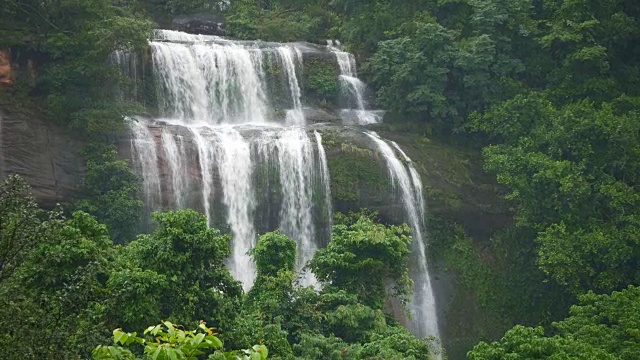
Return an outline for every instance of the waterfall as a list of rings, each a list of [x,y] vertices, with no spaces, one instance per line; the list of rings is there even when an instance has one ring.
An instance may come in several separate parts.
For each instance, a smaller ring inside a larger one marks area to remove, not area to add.
[[[318,150],[319,159],[319,164],[321,175],[320,182],[323,188],[324,192],[324,203],[326,220],[330,229],[332,227],[333,209],[331,200],[330,177],[329,170],[327,164],[328,163],[325,151],[322,142],[322,136],[318,131],[314,130],[314,136],[316,140],[316,146]]]
[[[256,246],[256,234],[253,224],[253,214],[255,210],[255,196],[253,192],[252,175],[252,169],[253,165],[249,143],[242,137],[238,131],[232,128],[224,128],[215,133],[216,139],[212,142],[215,146],[215,158],[217,162],[223,196],[223,201],[228,210],[227,221],[233,234],[232,251],[230,263],[230,270],[233,276],[242,282],[247,291],[255,280],[255,265],[247,254],[250,249]]]
[[[152,41],[154,73],[158,81],[158,97],[161,115],[191,122],[202,122],[218,124],[266,123],[268,118],[268,105],[262,82],[260,78],[262,53],[259,49],[246,47],[227,42],[219,43],[198,41],[195,36],[192,43],[177,43]]]
[[[135,54],[122,50],[114,50],[109,57],[109,63],[117,66],[122,74],[128,78],[131,83],[129,88],[120,86],[123,84],[116,84],[116,97],[122,100],[131,100],[138,95],[138,90],[137,88],[140,77],[137,58]],[[139,64],[143,65],[144,63]]]
[[[302,110],[301,97],[301,93],[295,70],[295,64],[301,62],[301,56],[299,52],[288,47],[281,46],[277,48],[279,54],[282,60],[283,67],[286,73],[293,104],[293,108],[287,112],[286,123],[289,125],[305,125],[305,119]]]
[[[341,112],[344,122],[348,124],[355,124],[364,125],[378,123],[381,121],[382,112],[378,111],[367,110],[368,106],[365,97],[366,89],[366,84],[357,77],[356,63],[355,58],[352,54],[345,52],[334,46],[333,41],[327,41],[328,47],[335,55],[340,70],[340,74],[339,78],[343,88],[349,95],[349,98],[355,101],[355,109],[343,109]]]
[[[234,277],[242,282],[245,290],[251,287],[255,278],[255,266],[247,252],[255,245],[259,233],[279,229],[297,242],[297,269],[302,285],[317,285],[316,278],[304,268],[317,250],[329,241],[333,214],[329,169],[320,126],[306,125],[300,75],[303,70],[303,55],[298,44],[283,44],[254,41],[232,41],[214,36],[192,35],[170,30],[156,30],[154,40],[150,41],[158,117],[130,119],[131,147],[135,170],[141,175],[146,210],[193,208],[205,213],[208,225],[220,228],[232,235],[231,254],[227,264]],[[394,190],[402,199],[407,219],[413,231],[413,253],[411,275],[416,285],[411,306],[416,325],[413,330],[419,335],[439,336],[426,258],[424,240],[424,204],[420,176],[405,153],[394,142],[388,143],[373,132],[367,132],[365,137],[384,158]],[[342,111],[346,123],[363,124],[378,122],[380,113],[367,109],[364,83],[357,79],[354,55],[332,48],[341,71],[340,81],[348,88],[356,109]],[[116,62],[131,59],[114,55]]]
[[[171,180],[174,204],[177,209],[181,209],[185,207],[185,195],[183,189],[187,188],[190,182],[188,175],[187,160],[188,160],[185,145],[184,138],[179,135],[172,135],[167,129],[163,129],[162,134],[162,142],[163,148],[171,175]]]
[[[129,121],[133,137],[131,143],[131,148],[133,156],[137,159],[138,172],[143,174],[142,182],[145,201],[145,205],[148,211],[161,208],[161,188],[160,177],[158,167],[158,158],[156,148],[156,142],[149,129],[142,121],[132,120]]]
[[[440,339],[438,328],[436,306],[427,261],[425,245],[424,228],[424,212],[425,207],[420,176],[408,157],[394,141],[391,146],[387,142],[379,137],[377,133],[368,130],[365,134],[371,139],[385,160],[393,188],[397,190],[402,198],[402,202],[412,230],[412,256],[419,267],[410,269],[410,274],[415,284],[413,297],[410,305],[410,309],[414,317],[414,331],[418,334],[425,336],[433,336]],[[400,153],[407,166],[398,158],[394,148]]]
[[[212,144],[204,139],[200,132],[201,128],[189,128],[189,130],[193,135],[193,140],[197,147],[200,175],[200,179],[202,186],[202,202],[208,225],[211,226],[212,222],[211,217],[211,202],[213,197],[214,183],[212,167],[213,163],[213,150],[211,146]]]
[[[283,192],[283,202],[280,225],[285,234],[293,234],[297,235],[298,247],[297,262],[299,271],[312,258],[317,248],[314,239],[315,234],[313,224],[312,209],[313,205],[312,201],[313,189],[314,159],[311,142],[304,129],[298,128],[291,128],[282,132],[276,144],[278,151],[278,161],[280,168],[280,181]],[[313,283],[312,280],[305,278],[303,282]]]

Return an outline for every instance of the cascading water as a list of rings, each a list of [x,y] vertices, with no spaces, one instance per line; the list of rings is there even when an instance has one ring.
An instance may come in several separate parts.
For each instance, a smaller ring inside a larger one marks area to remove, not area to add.
[[[214,157],[217,163],[223,196],[223,202],[227,209],[227,221],[231,229],[233,236],[231,260],[229,265],[232,275],[248,287],[254,281],[255,273],[254,264],[247,255],[248,251],[255,246],[256,233],[252,221],[255,208],[255,194],[253,193],[251,152],[249,143],[243,138],[237,130],[229,127],[215,132],[215,138],[210,142],[214,144]]]
[[[241,46],[213,37],[193,36],[190,43],[185,41],[188,37],[182,36],[184,43],[178,43],[162,41],[152,41],[154,73],[158,81],[158,95],[160,111],[162,115],[188,122],[200,121],[209,124],[230,124],[265,123],[269,117],[267,99],[260,78],[262,55],[261,49]]]
[[[395,142],[388,143],[379,137],[377,133],[368,130],[365,134],[371,139],[384,158],[390,176],[392,187],[399,192],[411,227],[413,240],[412,245],[413,249],[412,254],[416,261],[411,261],[419,267],[410,269],[411,276],[414,281],[414,293],[410,308],[415,320],[413,324],[415,333],[425,336],[433,336],[440,339],[438,327],[435,299],[432,289],[427,260],[425,246],[424,229],[425,207],[420,176],[411,161]],[[397,150],[408,165],[404,165],[396,155],[393,148]]]
[[[316,140],[316,147],[318,150],[319,159],[318,157],[321,174],[320,182],[322,186],[325,193],[325,219],[329,224],[329,228],[331,228],[333,215],[333,209],[331,201],[330,178],[329,170],[327,164],[328,162],[324,148],[322,144],[322,137],[319,132],[314,130],[314,136]]]
[[[145,197],[145,204],[146,208],[151,210],[159,208],[161,204],[161,188],[160,177],[157,165],[158,159],[156,148],[156,144],[154,138],[146,124],[135,120],[130,122],[133,138],[131,142],[132,153],[137,160],[138,172],[143,174],[142,184]]]
[[[306,124],[302,110],[301,93],[295,70],[295,63],[301,63],[301,56],[297,49],[292,49],[289,47],[278,47],[277,50],[282,61],[288,83],[291,90],[291,96],[294,107],[287,112],[286,121],[287,125],[295,125],[302,126]]]
[[[246,291],[255,279],[255,266],[247,253],[256,243],[258,233],[278,228],[298,243],[297,270],[302,271],[317,249],[328,242],[333,214],[329,170],[321,133],[306,125],[299,75],[303,68],[303,57],[297,45],[272,43],[232,41],[213,36],[194,35],[159,29],[151,43],[159,119],[138,118],[130,121],[133,139],[131,144],[137,170],[143,177],[143,189],[147,210],[194,208],[204,213],[210,226],[220,227],[232,234],[232,252],[228,265],[233,275],[242,282]],[[416,285],[414,300],[411,305],[417,335],[439,335],[424,246],[424,207],[420,177],[408,158],[395,143],[390,144],[368,131],[367,136],[382,155],[389,170],[389,177],[403,203],[407,219],[413,229],[414,265],[410,271]],[[377,113],[366,109],[363,84],[356,76],[355,60],[351,54],[333,49],[342,73],[341,81],[351,89],[356,109],[342,111],[356,114],[356,125],[377,122]],[[316,285],[313,274],[302,272],[302,284]],[[395,154],[403,156],[404,164]]]
[[[295,46],[278,44],[238,43],[211,36],[191,35],[173,31],[158,30],[151,44],[153,59],[153,71],[156,78],[159,112],[164,118],[153,120],[137,119],[131,122],[134,153],[144,181],[144,192],[150,209],[159,209],[165,206],[180,208],[189,207],[199,209],[206,214],[209,225],[227,227],[233,236],[231,256],[228,265],[232,274],[248,288],[252,285],[255,275],[255,266],[247,253],[255,244],[257,238],[256,209],[261,206],[256,187],[256,173],[260,167],[276,167],[279,175],[273,186],[279,185],[281,197],[276,223],[269,224],[270,229],[278,228],[298,242],[300,271],[318,248],[317,243],[326,243],[317,234],[330,234],[329,229],[319,229],[313,218],[318,208],[313,203],[314,187],[319,179],[324,182],[321,189],[329,189],[326,159],[321,143],[306,131],[298,73],[302,68],[302,55]],[[282,86],[278,92],[286,94],[283,108],[275,109],[267,90],[269,75],[265,71],[267,65],[277,69]],[[330,193],[325,190],[321,208],[330,208]],[[314,284],[312,276],[306,275],[302,284]],[[160,178],[167,178],[166,185],[162,188]],[[162,193],[162,189],[171,189],[169,193]]]
[[[286,233],[293,233],[298,234],[299,249],[298,264],[298,270],[312,258],[317,248],[314,242],[314,231],[312,213],[313,179],[314,169],[312,147],[311,142],[304,129],[294,128],[283,131],[277,143],[280,171],[280,180],[282,188],[287,190],[283,192],[283,204],[280,223],[281,229]],[[314,282],[306,277],[303,282]]]
[[[339,78],[343,87],[350,96],[348,97],[355,101],[355,109],[344,109],[341,111],[344,123],[364,125],[379,123],[382,115],[380,111],[376,111],[368,110],[368,105],[365,99],[366,88],[366,84],[357,77],[356,63],[355,58],[352,54],[342,51],[334,45],[332,41],[328,41],[328,47],[335,55],[341,73]]]
[[[175,136],[165,129],[162,130],[162,140],[163,148],[171,175],[172,192],[174,196],[174,206],[179,209],[185,207],[185,194],[180,190],[187,187],[190,181],[187,170],[187,156],[184,139],[181,135],[175,135]]]

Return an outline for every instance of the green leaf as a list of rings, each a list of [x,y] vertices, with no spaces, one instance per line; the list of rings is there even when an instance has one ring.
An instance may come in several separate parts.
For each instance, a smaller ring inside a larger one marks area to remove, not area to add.
[[[199,347],[202,345],[206,345],[206,342],[205,344],[201,344],[204,339],[206,335],[207,334],[201,333],[200,333],[191,339],[191,344],[197,347]]]
[[[178,354],[172,349],[167,349],[168,351],[169,358],[172,360],[177,360],[178,358]]]
[[[259,351],[263,360],[268,358],[268,349],[264,344],[260,344],[258,352]]]
[[[152,356],[152,359],[155,360],[156,360],[162,351],[162,347],[160,346],[158,346],[155,350]]]

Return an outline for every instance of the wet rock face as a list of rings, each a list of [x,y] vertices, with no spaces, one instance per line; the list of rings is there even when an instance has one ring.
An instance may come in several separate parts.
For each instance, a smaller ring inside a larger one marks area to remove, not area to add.
[[[323,123],[340,124],[342,123],[342,119],[340,115],[337,111],[332,109],[312,108],[304,108],[303,110],[306,121],[310,124]]]
[[[174,18],[171,25],[172,29],[194,34],[209,35],[224,36],[227,34],[225,28],[224,29],[225,22],[223,17],[217,14],[201,13],[200,14],[188,15],[180,15]]]
[[[42,207],[51,208],[57,203],[68,202],[80,197],[80,185],[84,175],[85,168],[83,159],[77,154],[83,145],[77,138],[73,138],[67,131],[46,122],[38,117],[23,113],[12,112],[0,108],[0,177],[4,178],[7,174],[20,174],[32,188],[32,192]]]

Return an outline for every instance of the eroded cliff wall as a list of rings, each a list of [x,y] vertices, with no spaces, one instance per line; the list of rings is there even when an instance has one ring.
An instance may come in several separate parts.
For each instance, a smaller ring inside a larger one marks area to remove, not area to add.
[[[41,205],[48,208],[53,207],[57,203],[69,202],[80,195],[80,187],[84,172],[84,161],[79,153],[83,145],[82,140],[72,135],[69,131],[45,121],[42,116],[35,111],[25,107],[25,103],[9,96],[3,98],[0,102],[0,177],[4,178],[7,174],[20,174],[32,188],[32,192]]]

